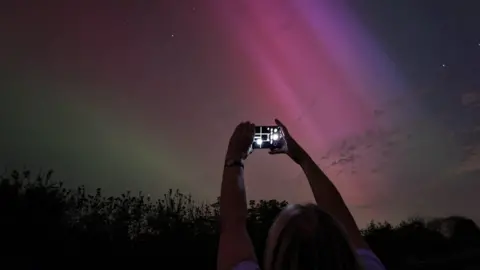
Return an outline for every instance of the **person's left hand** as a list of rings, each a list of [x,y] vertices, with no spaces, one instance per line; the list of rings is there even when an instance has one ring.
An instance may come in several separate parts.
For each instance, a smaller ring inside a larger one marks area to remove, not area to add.
[[[252,144],[254,139],[255,129],[255,124],[248,122],[243,122],[238,125],[234,131],[230,139],[227,151],[226,159],[245,160],[252,151]]]

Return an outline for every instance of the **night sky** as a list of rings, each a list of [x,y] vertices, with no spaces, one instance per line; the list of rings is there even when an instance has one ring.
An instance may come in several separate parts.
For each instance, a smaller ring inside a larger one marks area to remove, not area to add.
[[[158,196],[170,188],[193,194],[195,199],[212,201],[219,193],[226,146],[231,133],[239,121],[250,120],[259,125],[271,125],[275,117],[280,118],[338,186],[360,226],[372,219],[396,222],[411,216],[465,215],[480,222],[480,14],[480,1],[401,0],[396,1],[374,0],[328,1],[298,0],[250,0],[70,1],[12,1],[3,1],[0,10],[0,165],[6,169],[55,170],[54,179],[64,181],[70,188],[83,184],[91,191],[100,186],[108,194],[118,194],[127,190]],[[283,156],[270,156],[264,151],[256,151],[246,162],[246,183],[250,199],[284,199],[294,202],[306,202],[314,199],[299,168]]]

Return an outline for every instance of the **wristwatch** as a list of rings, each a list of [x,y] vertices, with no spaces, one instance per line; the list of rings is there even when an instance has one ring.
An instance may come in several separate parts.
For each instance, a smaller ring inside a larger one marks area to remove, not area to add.
[[[234,167],[238,166],[239,167],[244,168],[244,165],[242,160],[234,159],[227,159],[224,166],[225,168],[230,167]]]

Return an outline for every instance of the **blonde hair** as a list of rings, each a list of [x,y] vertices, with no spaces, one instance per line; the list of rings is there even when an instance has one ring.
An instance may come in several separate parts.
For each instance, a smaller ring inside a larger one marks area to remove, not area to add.
[[[270,230],[267,240],[264,261],[264,270],[357,270],[362,269],[358,261],[356,253],[350,243],[342,226],[334,218],[314,204],[307,204],[303,205],[290,205],[280,213]]]

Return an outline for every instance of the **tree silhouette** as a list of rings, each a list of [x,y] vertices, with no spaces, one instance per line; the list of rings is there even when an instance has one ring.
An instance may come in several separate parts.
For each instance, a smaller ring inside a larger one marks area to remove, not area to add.
[[[177,190],[169,190],[162,198],[155,200],[140,193],[135,196],[129,192],[116,196],[104,197],[100,188],[90,195],[83,186],[73,190],[65,189],[61,182],[51,182],[52,171],[34,176],[28,171],[20,172],[15,171],[0,178],[0,239],[3,247],[9,247],[3,252],[4,256],[20,256],[24,258],[21,263],[29,263],[38,269],[38,264],[62,266],[62,262],[54,258],[65,256],[80,256],[84,258],[102,257],[141,256],[158,261],[161,257],[161,264],[167,266],[171,265],[177,268],[191,266],[193,262],[199,268],[215,269],[218,237],[219,203],[201,204],[195,202],[190,195],[184,194]],[[362,233],[372,249],[389,269],[464,269],[460,267],[480,267],[480,256],[480,230],[472,220],[464,217],[437,218],[428,222],[419,218],[408,219],[395,226],[387,222],[370,222]],[[289,204],[285,201],[269,200],[249,201],[247,228],[252,238],[259,260],[263,259],[263,252],[268,231],[278,213]]]

